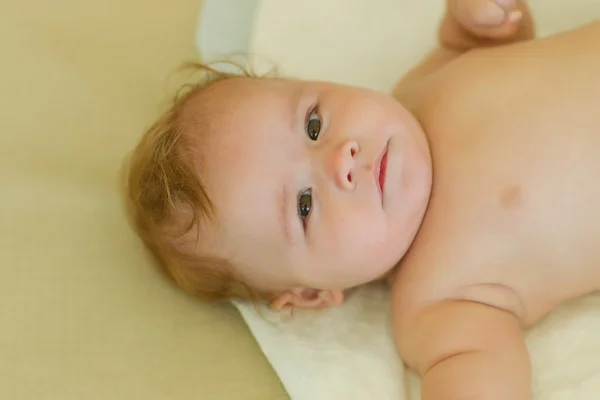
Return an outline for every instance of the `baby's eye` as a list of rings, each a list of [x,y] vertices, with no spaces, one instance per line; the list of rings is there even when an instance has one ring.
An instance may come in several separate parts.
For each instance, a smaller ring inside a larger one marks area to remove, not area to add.
[[[306,132],[310,139],[314,141],[318,139],[321,129],[321,122],[320,118],[318,114],[318,108],[314,107],[308,115],[306,122]]]
[[[308,218],[310,214],[312,207],[312,189],[305,189],[299,193],[298,200],[298,214],[304,225],[305,225]]]

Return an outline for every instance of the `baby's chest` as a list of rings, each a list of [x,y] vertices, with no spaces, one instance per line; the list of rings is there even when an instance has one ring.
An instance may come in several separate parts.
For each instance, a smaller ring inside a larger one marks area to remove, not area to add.
[[[503,202],[516,203],[510,206],[517,208],[529,206],[516,204],[527,200],[511,198],[525,194],[508,193],[500,196],[496,209],[489,205],[482,205],[472,201],[465,201],[465,206],[455,212],[438,204],[443,198],[432,199],[431,209],[411,250],[400,266],[400,272],[397,277],[397,284],[409,308],[432,302],[453,299],[474,301],[510,311],[521,316],[530,325],[565,301],[600,289],[600,233],[587,234],[588,227],[575,224],[566,217],[555,218],[539,211],[516,211],[511,215],[502,215]],[[565,222],[560,224],[559,218],[565,218]],[[546,223],[542,220],[546,217],[551,220]],[[503,195],[511,199],[502,199]]]
[[[521,67],[506,68],[503,75],[496,65],[486,65],[482,59],[477,69],[466,75],[460,71],[445,77],[426,96],[419,114],[430,143],[434,168],[434,193],[433,206],[440,208],[441,219],[451,221],[455,228],[503,240],[525,239],[568,244],[567,248],[588,254],[587,244],[593,237],[600,238],[600,125],[600,77],[583,67],[579,68],[582,75],[590,74],[587,78],[566,78],[574,66],[540,71],[532,61]],[[569,80],[573,86],[562,87]]]
[[[546,230],[536,230],[535,222],[517,222],[512,230],[506,221],[494,220],[493,216],[479,215],[478,221],[466,219],[463,225],[453,224],[454,230],[449,226],[437,226],[432,223],[423,227],[423,235],[429,237],[429,243],[419,239],[402,266],[405,280],[411,287],[417,303],[453,299],[468,300],[487,304],[523,315],[523,319],[533,323],[562,302],[600,289],[600,235],[586,237],[580,233],[574,233],[572,237],[561,238],[561,234],[556,234],[556,225]],[[486,222],[490,222],[492,226],[486,226]],[[571,229],[565,225],[565,230]]]
[[[546,113],[533,106],[528,113],[521,109],[508,109],[486,118],[479,117],[485,109],[470,108],[474,113],[455,114],[444,122],[442,118],[430,125],[432,153],[434,157],[434,187],[429,209],[420,233],[406,262],[405,275],[413,284],[415,297],[427,301],[431,298],[465,298],[508,308],[523,307],[531,320],[541,317],[561,302],[600,288],[600,156],[600,117],[572,107],[571,115],[551,115],[560,111],[551,107]]]

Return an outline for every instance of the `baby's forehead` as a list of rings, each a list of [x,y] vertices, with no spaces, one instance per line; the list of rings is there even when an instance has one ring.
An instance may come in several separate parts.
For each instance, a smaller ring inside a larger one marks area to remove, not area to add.
[[[266,108],[273,108],[299,90],[300,83],[296,81],[291,81],[275,79],[236,77],[212,83],[208,86],[198,90],[189,97],[183,106],[179,117],[179,121],[188,137],[193,140],[199,137],[204,141],[211,141],[216,137],[222,138],[228,132],[237,132],[240,127],[235,125],[241,125],[241,119],[257,116]]]
[[[285,161],[281,154],[289,144],[290,121],[294,112],[293,97],[301,85],[299,81],[267,79],[234,78],[215,83],[212,88],[190,100],[186,111],[187,135],[192,139],[190,145],[198,149],[199,157],[194,157],[194,168],[201,180],[207,187],[208,194],[214,204],[216,213],[227,213],[227,224],[234,223],[236,219],[241,223],[254,223],[252,215],[247,215],[243,205],[246,201],[249,208],[257,201],[265,202],[271,201],[270,194],[277,191],[276,181],[280,180],[279,171],[274,167],[282,166]]]
[[[230,145],[238,143],[242,136],[251,133],[258,133],[263,132],[267,129],[281,129],[277,124],[290,124],[297,107],[298,100],[309,84],[303,81],[265,78],[231,78],[214,84],[205,91],[201,91],[191,98],[182,113],[181,119],[188,136],[193,139],[202,138],[202,147],[211,147],[233,141]]]

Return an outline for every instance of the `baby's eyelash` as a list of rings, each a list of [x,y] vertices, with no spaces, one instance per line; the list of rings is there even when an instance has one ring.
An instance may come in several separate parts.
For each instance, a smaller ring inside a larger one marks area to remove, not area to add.
[[[313,113],[319,114],[319,104],[318,102],[314,102],[307,110],[304,121],[305,121],[305,125],[307,123],[310,117]]]

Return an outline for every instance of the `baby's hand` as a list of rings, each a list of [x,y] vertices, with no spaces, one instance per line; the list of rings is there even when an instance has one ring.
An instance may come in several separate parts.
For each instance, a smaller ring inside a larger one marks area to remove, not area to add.
[[[476,38],[497,40],[501,42],[523,40],[533,38],[533,25],[528,8],[524,0],[447,0],[447,18],[454,20],[454,23]]]

